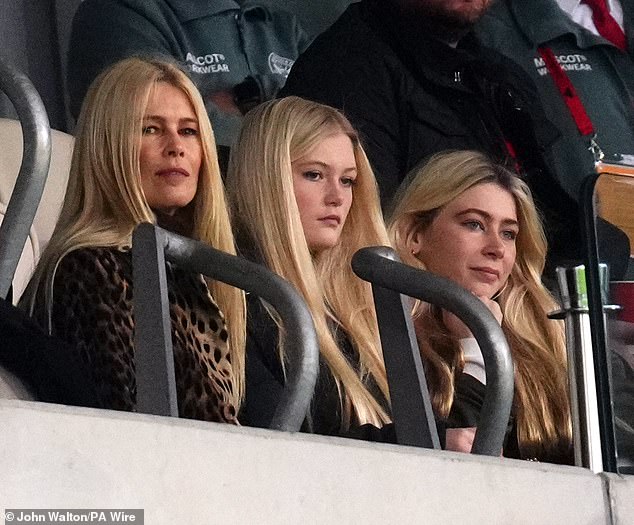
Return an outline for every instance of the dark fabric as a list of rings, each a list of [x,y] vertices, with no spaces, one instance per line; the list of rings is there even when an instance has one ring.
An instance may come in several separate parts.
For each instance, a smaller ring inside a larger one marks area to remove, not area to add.
[[[446,422],[447,428],[459,428],[476,427],[478,426],[480,410],[483,404],[486,391],[486,386],[469,374],[462,373],[455,379],[455,394],[451,410]]]
[[[64,256],[58,264],[54,280],[51,319],[52,334],[64,342],[88,371],[97,391],[101,407],[110,409],[133,411],[136,406],[136,385],[134,335],[132,258],[129,250],[93,247],[75,250]],[[233,374],[229,356],[228,337],[223,316],[210,293],[206,283],[200,275],[185,271],[169,263],[166,267],[174,359],[174,365],[179,415],[184,418],[236,423],[236,412],[233,395]],[[35,302],[34,317],[41,326],[48,326],[48,316],[43,294],[38,294]]]
[[[91,375],[82,362],[78,360],[70,347],[61,341],[44,333],[25,313],[4,300],[0,300],[0,364],[24,383],[39,401],[89,407],[101,407]]]
[[[606,155],[606,161],[616,161],[620,154],[634,154],[634,32],[631,28],[634,18],[634,2],[622,2],[624,21],[630,44],[630,53],[623,53],[598,36],[575,23],[557,4],[556,0],[498,0],[487,12],[476,26],[477,37],[483,44],[500,52],[522,67],[536,87],[542,104],[550,120],[563,136],[553,146],[553,171],[561,186],[572,196],[577,198],[583,181],[594,169],[594,158],[589,150],[587,138],[580,135],[573,118],[537,50],[543,46],[551,49],[576,91],[597,133],[597,141]]]
[[[278,328],[260,299],[253,295],[249,295],[247,301],[248,310],[247,327],[247,373],[246,378],[247,386],[245,402],[239,416],[240,423],[250,426],[268,427],[284,387],[285,381],[282,365],[277,354],[279,332]],[[335,383],[325,363],[320,358],[320,368],[310,413],[303,429],[310,432],[327,435],[341,435],[341,408]],[[293,353],[292,341],[286,343],[286,352]]]
[[[617,456],[621,461],[626,460],[629,465],[634,464],[634,371],[631,367],[617,352],[610,351],[611,367],[611,383],[615,421],[615,430],[617,445]]]
[[[285,382],[282,366],[277,353],[279,332],[277,326],[259,298],[251,294],[247,298],[248,319],[247,328],[246,381],[246,398],[241,408],[239,419],[242,425],[261,427],[265,428],[269,426],[283,390]],[[320,369],[310,411],[301,431],[327,435],[345,437],[370,441],[396,443],[396,437],[392,424],[379,428],[369,425],[364,425],[343,431],[341,427],[341,407],[335,382],[326,364],[320,358]],[[347,341],[341,345],[347,358],[353,363],[357,362],[351,346]],[[286,352],[292,352],[292,341],[286,343]],[[340,343],[346,340],[339,336]]]
[[[525,177],[544,216],[549,245],[548,267],[552,269],[562,261],[581,259],[583,254],[578,205],[562,188],[549,169],[551,148],[559,137],[559,132],[546,118],[533,82],[518,65],[497,52],[480,46],[472,35],[466,35],[455,49],[430,37],[413,21],[399,17],[392,2],[384,0],[365,0],[350,6],[332,26],[315,40],[296,62],[280,95],[296,95],[328,104],[342,110],[359,131],[379,185],[383,207],[388,209],[394,193],[409,171],[432,154],[449,149],[473,149],[485,152],[495,160],[514,167],[515,161],[509,157],[506,141],[512,144]]]
[[[89,86],[100,71],[124,58],[136,55],[146,55],[172,58],[185,66],[204,97],[214,92],[228,91],[248,78],[256,82],[260,101],[272,99],[283,84],[294,60],[308,44],[308,38],[292,14],[248,1],[240,3],[230,0],[85,0],[79,6],[74,18],[69,49],[67,83],[70,95],[71,111],[76,118]],[[229,146],[239,129],[241,117],[225,111],[210,101],[206,101],[217,144]]]
[[[462,373],[456,379],[454,401],[449,416],[445,422],[446,428],[465,428],[478,426],[480,412],[486,391],[486,387],[471,375]],[[537,456],[528,456],[520,450],[517,431],[517,422],[515,416],[515,407],[513,407],[507,430],[503,447],[503,456],[509,458],[522,459],[561,464],[573,464],[572,447],[556,447]]]
[[[501,114],[510,123],[518,116],[517,128],[526,120],[535,131],[538,149],[530,154],[538,157],[558,136],[543,114],[531,84],[523,73],[498,54],[481,48],[470,36],[463,39],[459,49],[453,49],[418,30],[413,24],[399,18],[390,1],[367,0],[350,6],[331,28],[316,39],[296,62],[281,95],[293,94],[320,101],[342,109],[360,131],[378,179],[384,205],[388,203],[397,187],[410,169],[432,154],[442,150],[472,148],[484,151],[503,161],[508,159],[502,135],[502,123],[496,118]],[[525,148],[520,145],[517,153],[522,154]],[[346,55],[340,56],[340,49],[346,49]]]

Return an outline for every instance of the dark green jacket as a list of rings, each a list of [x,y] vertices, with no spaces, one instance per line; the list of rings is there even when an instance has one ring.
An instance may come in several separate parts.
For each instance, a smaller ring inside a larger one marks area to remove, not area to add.
[[[484,44],[495,49],[518,63],[529,74],[536,85],[548,117],[557,127],[564,137],[553,146],[556,177],[571,196],[577,199],[581,180],[593,170],[593,157],[587,149],[587,140],[581,136],[537,49],[541,46],[550,47],[573,85],[597,132],[598,142],[608,157],[613,159],[616,153],[634,154],[634,9],[630,1],[622,0],[625,28],[628,39],[628,53],[623,53],[610,43],[573,22],[558,6],[555,0],[499,0],[482,19],[477,27],[477,35]]]
[[[229,90],[249,77],[255,78],[260,101],[273,98],[284,83],[294,61],[308,44],[308,39],[293,15],[280,11],[275,11],[248,1],[241,5],[233,0],[85,0],[80,6],[74,18],[69,51],[67,77],[72,113],[77,116],[83,99],[90,84],[102,69],[123,58],[140,54],[172,57],[187,67],[203,95],[222,90]],[[218,144],[229,145],[240,126],[240,117],[223,113],[209,101],[207,104]]]

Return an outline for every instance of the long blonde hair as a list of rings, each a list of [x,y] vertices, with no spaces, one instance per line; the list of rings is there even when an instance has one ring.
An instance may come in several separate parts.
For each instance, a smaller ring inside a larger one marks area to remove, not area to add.
[[[53,301],[53,281],[59,261],[71,251],[87,247],[122,247],[131,245],[131,235],[135,227],[142,222],[156,223],[156,217],[145,199],[141,184],[140,153],[144,114],[153,89],[162,81],[181,90],[191,103],[197,118],[202,148],[202,160],[196,194],[191,204],[193,210],[190,236],[229,253],[236,253],[224,190],[219,169],[213,132],[199,92],[184,72],[171,62],[147,58],[130,58],[119,62],[105,71],[93,82],[85,100],[77,123],[76,138],[65,199],[55,230],[40,260],[33,277],[21,302],[32,313],[37,294],[43,294],[49,319]],[[231,362],[234,370],[236,403],[242,399],[244,391],[245,305],[243,292],[216,281],[209,281],[210,289],[226,317],[229,334]]]
[[[512,195],[516,204],[519,226],[516,242],[516,259],[508,280],[497,299],[503,314],[502,328],[509,342],[515,365],[515,388],[518,428],[518,442],[523,453],[533,455],[561,446],[568,446],[571,441],[570,407],[568,397],[564,330],[561,322],[549,320],[546,313],[557,308],[556,302],[541,282],[547,248],[545,235],[529,189],[521,179],[501,166],[494,164],[483,154],[473,151],[455,151],[436,154],[423,166],[415,169],[396,195],[388,227],[389,234],[404,263],[425,269],[424,264],[413,255],[411,248],[415,234],[431,225],[441,208],[475,185],[494,182]],[[448,416],[454,393],[454,377],[464,366],[462,351],[454,338],[448,337],[441,315],[436,312],[425,319],[425,340],[419,342],[425,360],[433,404],[439,416]],[[415,313],[421,315],[422,307]]]
[[[376,182],[364,152],[352,127],[342,114],[330,107],[294,97],[264,103],[247,115],[237,142],[232,149],[227,179],[227,187],[236,223],[237,235],[253,245],[268,267],[292,283],[304,298],[313,316],[322,355],[336,381],[342,405],[342,430],[353,424],[371,423],[379,426],[390,420],[389,416],[367,388],[369,379],[374,380],[384,397],[389,396],[371,291],[368,285],[353,274],[350,264],[353,253],[364,246],[389,244],[379,205]],[[352,140],[358,175],[353,190],[353,201],[338,244],[313,258],[306,242],[294,193],[291,163],[305,155],[324,138],[342,132]],[[343,354],[329,327],[329,323],[342,327],[358,354],[360,370],[356,371]],[[284,363],[284,350],[282,344],[279,352]]]

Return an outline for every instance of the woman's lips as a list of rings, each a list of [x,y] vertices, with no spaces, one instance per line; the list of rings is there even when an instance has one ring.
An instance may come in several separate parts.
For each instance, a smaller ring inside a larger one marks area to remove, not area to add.
[[[341,218],[337,215],[331,215],[323,217],[322,217],[318,219],[322,224],[325,224],[329,226],[339,226],[341,222]]]
[[[482,279],[488,282],[496,282],[499,278],[500,273],[499,271],[489,267],[472,267],[471,270],[474,271],[480,275]]]
[[[182,176],[189,177],[190,175],[188,171],[181,168],[168,168],[166,169],[160,170],[156,172],[157,176],[165,177],[172,176]]]

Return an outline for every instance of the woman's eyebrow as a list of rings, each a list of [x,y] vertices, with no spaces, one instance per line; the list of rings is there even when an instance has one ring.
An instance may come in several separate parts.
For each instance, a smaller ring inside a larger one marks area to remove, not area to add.
[[[329,168],[331,166],[327,163],[322,161],[317,160],[313,160],[307,159],[309,160],[298,160],[291,163],[300,166],[315,165],[325,169]],[[343,170],[344,173],[357,172],[358,168],[356,166],[352,167],[352,166]]]
[[[165,122],[167,120],[165,117],[158,115],[145,115],[144,118],[145,121],[149,120],[153,120],[161,122]],[[196,118],[192,117],[184,117],[179,119],[179,123],[189,123],[198,124],[198,120]]]
[[[468,208],[456,214],[457,217],[471,213],[477,214],[481,216],[485,219],[489,221],[493,219],[492,215],[485,211],[477,208]],[[519,225],[518,221],[514,219],[507,218],[502,220],[502,224],[509,225]]]

